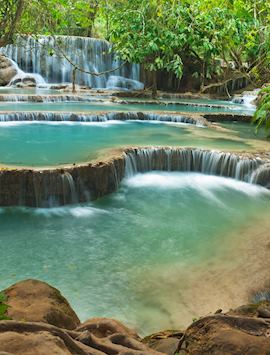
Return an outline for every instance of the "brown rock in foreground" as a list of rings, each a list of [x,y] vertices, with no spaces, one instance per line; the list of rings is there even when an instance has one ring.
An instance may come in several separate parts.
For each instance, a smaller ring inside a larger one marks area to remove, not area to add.
[[[212,354],[219,355],[270,355],[270,318],[266,317],[270,314],[270,301],[263,301],[256,304],[251,304],[239,307],[225,314],[221,313],[220,309],[216,314],[202,318],[193,323],[186,331],[165,331],[151,335],[142,340],[145,344],[158,351],[163,352],[168,355],[181,354],[204,355]]]
[[[187,329],[179,349],[184,350],[189,354],[199,355],[206,354],[227,354],[240,355],[244,354],[261,355],[266,355],[270,353],[270,327],[269,318],[268,320],[252,317],[231,316],[227,315],[220,314],[216,315],[210,316],[201,319],[195,322]]]
[[[7,321],[0,321],[0,353],[4,352],[15,355],[75,355],[102,355],[106,354],[111,355],[115,354],[124,355],[160,355],[162,354],[151,349],[138,340],[121,333],[116,333],[106,337],[97,337],[89,331],[81,331],[83,332],[62,329],[48,324],[42,323]]]
[[[27,355],[72,355],[102,355],[106,354],[139,355],[155,355],[162,354],[150,348],[141,342],[139,336],[133,331],[116,320],[104,318],[97,318],[91,319],[81,324],[77,316],[67,301],[58,290],[43,282],[36,280],[25,280],[14,285],[3,291],[7,297],[6,303],[9,305],[7,316],[13,319],[0,321],[0,354]]]
[[[218,355],[226,354],[239,355],[270,355],[270,301],[265,301],[240,307],[225,314],[219,309],[215,314],[197,320],[185,331],[163,331],[147,337],[141,341],[138,335],[118,321],[106,318],[93,318],[81,324],[78,318],[64,297],[54,288],[43,282],[35,280],[26,280],[13,285],[4,291],[8,298],[9,309],[8,314],[13,320],[0,320],[0,355],[45,355],[49,354],[66,355],[153,355],[164,354],[171,355],[180,354],[203,355],[213,354]]]
[[[84,332],[82,331],[88,331],[92,334],[99,338],[101,338],[109,336],[118,333],[120,333],[133,338],[135,339],[139,339],[139,337],[136,332],[128,328],[118,321],[113,319],[105,318],[93,318],[86,321],[77,327],[76,331]]]
[[[33,322],[42,322],[54,325],[61,328],[70,329],[75,329],[80,323],[79,319],[67,301],[56,288],[54,288],[46,283],[36,280],[27,280],[16,283],[3,291],[8,298],[7,303],[9,307],[7,316],[16,321]]]

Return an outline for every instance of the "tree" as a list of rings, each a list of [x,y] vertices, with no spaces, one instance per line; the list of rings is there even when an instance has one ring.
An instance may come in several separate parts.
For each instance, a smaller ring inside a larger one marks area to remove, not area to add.
[[[0,47],[5,45],[12,41],[12,39],[17,30],[17,27],[23,13],[25,2],[24,4],[24,0],[0,0]]]
[[[264,127],[269,138],[270,126],[270,86],[267,86],[260,91],[258,95],[257,102],[257,109],[253,117],[253,121],[256,125],[256,129],[257,131],[262,127]]]
[[[155,71],[162,70],[172,72],[180,79],[184,72],[191,63],[195,63],[192,75],[199,78],[202,92],[212,86],[207,84],[211,79],[215,80],[214,86],[227,85],[228,81],[236,77],[245,77],[251,80],[258,79],[263,73],[269,62],[270,26],[269,28],[270,8],[269,3],[261,0],[225,0],[221,1],[213,0],[155,0],[145,1],[133,0],[108,1],[108,11],[110,18],[110,39],[113,43],[116,51],[123,60],[142,64],[155,75]]]

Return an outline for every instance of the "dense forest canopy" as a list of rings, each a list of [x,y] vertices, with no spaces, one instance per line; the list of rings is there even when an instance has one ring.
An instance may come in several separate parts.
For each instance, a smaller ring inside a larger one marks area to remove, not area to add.
[[[15,40],[17,34],[40,35],[64,35],[93,36],[109,40],[120,58],[125,61],[143,64],[145,69],[152,73],[154,87],[156,78],[154,74],[158,71],[167,71],[180,79],[188,68],[190,76],[199,83],[202,93],[212,85],[224,85],[233,78],[245,78],[251,82],[265,82],[270,75],[270,55],[269,51],[270,41],[270,1],[260,0],[136,0],[0,0],[1,5],[0,22],[0,46]],[[51,50],[52,56],[58,53]]]

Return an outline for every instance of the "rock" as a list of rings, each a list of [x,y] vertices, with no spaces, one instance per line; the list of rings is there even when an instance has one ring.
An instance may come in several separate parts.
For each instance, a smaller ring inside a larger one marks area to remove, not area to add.
[[[261,305],[257,308],[258,316],[259,317],[266,318],[270,318],[270,308],[268,304],[268,306],[262,305]]]
[[[107,318],[94,318],[86,321],[76,328],[76,331],[82,332],[85,331],[89,331],[92,335],[93,333],[96,337],[101,338],[107,337],[117,333],[123,334],[127,336],[131,337],[135,339],[139,339],[139,338],[138,334],[134,331],[128,328],[118,321],[113,319]]]
[[[8,315],[11,319],[19,321],[42,322],[48,323],[62,328],[71,329],[75,329],[80,323],[79,319],[67,301],[56,288],[54,288],[46,283],[36,280],[31,280],[31,279],[16,283],[4,291],[9,300],[6,302],[10,307],[8,310]]]
[[[3,55],[0,54],[0,86],[3,86],[8,85],[12,78],[16,76],[18,73],[18,67],[9,59]]]
[[[235,316],[222,315],[220,314],[203,318],[195,322],[186,330],[185,337],[185,344],[182,343],[181,350],[186,350],[187,353],[196,355],[205,354],[217,354],[252,355],[265,355],[270,353],[270,324],[263,319]]]
[[[270,318],[270,301],[260,301],[262,302],[254,303],[250,304],[241,306],[233,310],[231,310],[227,313],[225,314],[230,315],[236,315],[240,316],[253,317]]]
[[[46,85],[46,83],[42,76],[38,74],[28,73],[26,73],[22,71],[21,71],[14,77],[13,77],[9,84],[10,86],[14,86],[20,88],[28,88]]]
[[[179,344],[180,340],[183,336],[185,332],[179,331],[168,330],[166,331],[165,331],[153,334],[143,339],[142,342],[147,345],[154,350],[157,351],[164,353],[168,355],[174,355],[177,351]]]
[[[21,334],[14,332],[6,332],[0,335],[0,347],[2,351],[0,354],[4,354],[33,355],[53,354],[62,355],[71,354],[71,353],[63,341],[63,340],[51,334],[46,332],[42,332],[35,334],[26,334],[28,333]]]
[[[137,340],[124,334],[116,333],[104,338],[99,338],[87,331],[80,332],[76,331],[61,329],[51,325],[42,323],[18,322],[14,321],[0,321],[0,351],[21,355],[44,355],[51,354],[64,355],[68,354],[93,355],[113,354],[130,355],[161,355],[162,353],[156,352]]]

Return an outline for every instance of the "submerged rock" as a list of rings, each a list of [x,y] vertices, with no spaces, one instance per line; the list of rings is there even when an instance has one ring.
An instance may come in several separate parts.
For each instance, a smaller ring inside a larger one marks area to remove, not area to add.
[[[68,302],[57,289],[41,281],[28,279],[24,281],[19,282],[7,288],[4,292],[8,299],[7,303],[10,307],[8,309],[8,317],[17,321],[38,322],[42,322],[54,325],[62,328],[71,329],[75,329],[80,323],[79,319]]]
[[[18,68],[12,60],[11,60],[5,56],[0,54],[0,86],[4,86],[8,85],[12,78],[16,76],[18,73]]]

